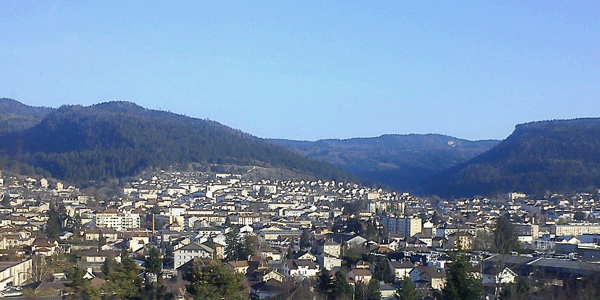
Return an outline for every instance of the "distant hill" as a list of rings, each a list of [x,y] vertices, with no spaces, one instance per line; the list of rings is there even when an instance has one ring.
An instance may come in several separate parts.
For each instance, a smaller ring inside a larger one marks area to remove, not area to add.
[[[14,132],[29,128],[39,123],[42,119],[45,116],[53,110],[52,108],[27,106],[15,100],[7,98],[0,98],[0,133],[5,132]]]
[[[327,164],[311,160],[280,146],[212,121],[192,118],[162,111],[149,110],[129,102],[109,102],[86,107],[77,105],[73,106],[63,106],[49,112],[34,126],[18,131],[13,130],[0,134],[0,163],[7,167],[16,167],[31,166],[39,172],[49,172],[53,177],[74,183],[83,184],[90,181],[134,175],[142,170],[152,167],[185,166],[190,163],[253,165],[286,169],[324,179],[353,180],[357,178],[342,170]]]
[[[540,195],[546,192],[565,192],[582,191],[600,187],[600,118],[542,121],[517,125],[515,131],[505,140],[487,152],[467,162],[448,169],[437,176],[429,187],[428,192],[448,197],[467,197],[477,195],[491,195],[516,191]]]
[[[313,159],[330,163],[345,169],[362,178],[385,184],[401,191],[422,192],[422,189],[433,175],[443,170],[464,162],[488,150],[498,144],[497,140],[472,141],[436,134],[410,134],[408,135],[384,135],[372,138],[357,138],[341,140],[337,139],[320,140],[314,142],[286,140],[270,140],[273,142],[287,147],[301,154]]]

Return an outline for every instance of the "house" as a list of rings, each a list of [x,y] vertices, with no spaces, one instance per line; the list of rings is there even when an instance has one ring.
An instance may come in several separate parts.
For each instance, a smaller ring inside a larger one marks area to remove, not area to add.
[[[293,288],[292,284],[288,282],[283,282],[273,279],[266,281],[262,281],[251,286],[251,294],[255,296],[256,298],[261,299],[269,299],[285,293],[289,291]]]
[[[372,279],[372,275],[371,271],[367,268],[368,269],[357,269],[355,268],[347,273],[347,278],[350,283],[355,283],[360,282],[367,283]]]
[[[316,257],[314,255],[307,251],[301,251],[299,252],[294,252],[293,255],[294,259],[303,260],[317,261]]]
[[[23,287],[24,290],[31,290],[37,295],[45,295],[44,299],[62,299],[67,293],[67,288],[63,282],[50,282],[38,281],[40,282],[31,283],[24,286]]]
[[[404,261],[392,261],[390,262],[391,268],[394,272],[396,280],[400,280],[404,278],[404,277],[408,277],[410,276],[410,272],[414,267],[414,266],[411,262],[407,260],[402,260]]]
[[[282,254],[278,251],[271,248],[262,248],[258,251],[260,255],[261,256],[267,260],[280,261],[282,260]]]
[[[250,235],[254,235],[254,230],[252,226],[248,225],[243,225],[245,226],[240,227],[239,232],[241,236]]]
[[[102,237],[107,240],[105,241],[108,242],[113,242],[117,241],[118,237],[118,233],[116,230],[109,228],[102,228],[104,229],[97,228],[89,229],[91,228],[87,228],[84,230],[84,234],[86,241],[97,241]]]
[[[383,254],[383,255],[395,252],[395,251],[387,246],[379,245],[375,250],[374,252],[378,254]]]
[[[341,244],[335,242],[329,239],[325,239],[317,243],[318,252],[322,253],[326,253],[332,256],[337,257],[339,258],[341,253]]]
[[[428,230],[426,230],[424,229],[422,234],[419,234],[415,236],[418,240],[426,244],[427,247],[432,247],[433,241],[434,236],[431,234],[431,230],[429,227]]]
[[[284,275],[274,270],[270,269],[265,269],[267,270],[262,270],[258,272],[257,273],[257,279],[265,282],[271,280],[276,280],[282,283],[285,279]]]
[[[58,247],[58,243],[56,240],[48,238],[39,237],[34,240],[32,245],[31,246],[31,253],[34,254],[38,254],[46,256],[51,256],[58,253],[59,248]]]
[[[381,282],[380,285],[379,289],[380,291],[381,299],[395,299],[394,296],[396,293],[396,288],[388,284]]]
[[[107,257],[112,257],[116,260],[115,261],[120,263],[121,258],[120,253],[120,251],[102,250],[98,251],[98,250],[91,249],[80,253],[81,256],[84,261],[88,263],[94,263],[101,264],[105,261]]]
[[[473,245],[474,237],[471,233],[459,231],[448,235],[448,240],[450,244],[454,248],[462,250],[471,250]]]
[[[518,275],[513,271],[507,267],[498,272],[493,272],[494,268],[491,267],[484,270],[483,279],[484,284],[488,283],[497,284],[507,284],[516,282]]]
[[[127,242],[128,250],[131,252],[135,252],[143,248],[147,244],[149,244],[150,240],[150,238],[148,234],[142,233],[138,233],[140,234],[132,234],[128,240]]]
[[[356,247],[363,246],[365,242],[367,242],[368,241],[364,238],[360,236],[356,236],[350,239],[345,242],[347,247]]]
[[[288,259],[283,264],[283,270],[285,275],[289,278],[308,278],[315,277],[319,271],[317,264],[313,261],[308,260]]]
[[[184,246],[174,251],[174,266],[176,269],[178,268],[187,262],[195,258],[213,258],[214,249],[202,244],[195,243],[191,243]]]
[[[420,266],[413,268],[409,274],[411,279],[415,285],[416,288],[430,288],[440,290],[444,288],[446,283],[446,276],[445,271],[435,268],[431,266]]]
[[[424,248],[428,247],[428,244],[415,236],[415,237],[408,238],[406,242],[406,247],[411,248]]]
[[[265,281],[263,282],[273,279],[282,282],[285,280],[285,276],[282,274],[276,271],[270,267],[266,260],[259,256],[255,256],[250,259],[258,259],[258,261],[254,260],[249,260],[248,263],[250,266],[248,271],[252,270],[250,275],[247,276],[247,280]]]
[[[241,274],[245,274],[247,273],[249,268],[249,264],[247,260],[242,260],[244,261],[230,261],[228,262],[228,266],[236,272]]]
[[[322,253],[324,254],[317,256],[317,261],[323,270],[324,269],[331,270],[336,267],[341,267],[342,261],[342,259],[333,256],[326,253]]]
[[[359,260],[356,264],[355,268],[358,269],[370,269],[370,265],[369,263],[362,260]]]
[[[202,227],[194,230],[197,232],[195,239],[199,239],[201,237],[205,237],[203,236],[209,237],[213,237],[223,233],[223,230],[215,227]]]

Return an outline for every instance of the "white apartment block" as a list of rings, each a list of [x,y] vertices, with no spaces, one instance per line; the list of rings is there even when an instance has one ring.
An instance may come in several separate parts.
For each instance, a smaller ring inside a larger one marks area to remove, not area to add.
[[[175,269],[179,268],[179,267],[195,258],[213,258],[214,250],[211,248],[202,244],[195,243],[191,243],[184,246],[174,251],[174,265]]]
[[[575,236],[587,234],[600,234],[600,224],[567,224],[563,225],[555,225],[555,236]]]
[[[135,214],[128,212],[105,211],[105,212],[96,213],[94,217],[96,226],[98,228],[111,228],[118,231],[126,230],[127,229],[140,228],[140,218],[139,214]]]

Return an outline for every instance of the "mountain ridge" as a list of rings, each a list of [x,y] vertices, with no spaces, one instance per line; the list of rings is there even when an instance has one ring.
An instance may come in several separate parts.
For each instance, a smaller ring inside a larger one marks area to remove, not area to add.
[[[466,162],[453,167],[437,175],[429,187],[429,192],[447,197],[471,197],[477,195],[492,195],[517,191],[535,195],[542,195],[549,192],[572,192],[588,190],[600,187],[600,118],[581,118],[577,119],[536,121],[516,125],[513,133],[494,148]]]
[[[347,170],[360,177],[379,182],[400,190],[418,193],[422,191],[425,181],[437,172],[467,160],[489,149],[500,141],[492,140],[472,141],[439,134],[386,134],[378,137],[342,139],[332,139],[318,140],[313,142],[307,141],[281,140],[271,139],[270,141],[283,145],[313,159],[330,163]]]
[[[0,98],[0,133],[7,132],[13,132],[25,129],[35,125],[46,115],[53,110],[53,108],[45,107],[39,107],[29,106],[10,98]]]
[[[117,101],[88,106],[74,105],[64,105],[48,113],[38,124],[17,132],[4,132],[0,137],[5,142],[0,145],[0,153],[15,160],[46,171],[56,178],[78,183],[117,177],[130,176],[148,167],[167,167],[173,165],[185,166],[190,163],[254,165],[281,168],[326,179],[345,180],[358,180],[357,178],[335,167],[310,160],[282,147],[216,122],[193,118],[167,112],[147,109],[131,102]]]
[[[149,167],[185,166],[195,162],[205,165],[252,165],[280,168],[325,179],[346,180],[359,180],[356,176],[400,190],[418,194],[437,195],[448,198],[496,195],[514,191],[537,195],[558,192],[588,191],[600,187],[600,118],[587,118],[535,121],[516,125],[512,134],[502,141],[492,140],[471,141],[440,134],[385,134],[378,137],[300,141],[280,139],[262,139],[216,122],[142,107],[133,102],[121,101],[104,102],[89,106],[75,105],[64,105],[58,108],[31,107],[9,98],[0,98],[0,168],[19,168],[76,183],[133,175]],[[322,161],[330,163],[355,174],[355,177]]]

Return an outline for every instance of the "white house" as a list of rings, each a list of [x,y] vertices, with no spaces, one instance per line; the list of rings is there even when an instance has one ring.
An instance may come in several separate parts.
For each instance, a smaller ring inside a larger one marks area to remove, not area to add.
[[[311,278],[316,276],[319,271],[319,269],[316,263],[309,260],[305,260],[289,259],[284,262],[283,266],[283,270],[286,276],[290,278]]]
[[[482,281],[485,285],[486,283],[503,284],[507,284],[516,282],[518,275],[508,267],[506,267],[496,274],[488,274],[491,272],[484,272],[483,281]]]

